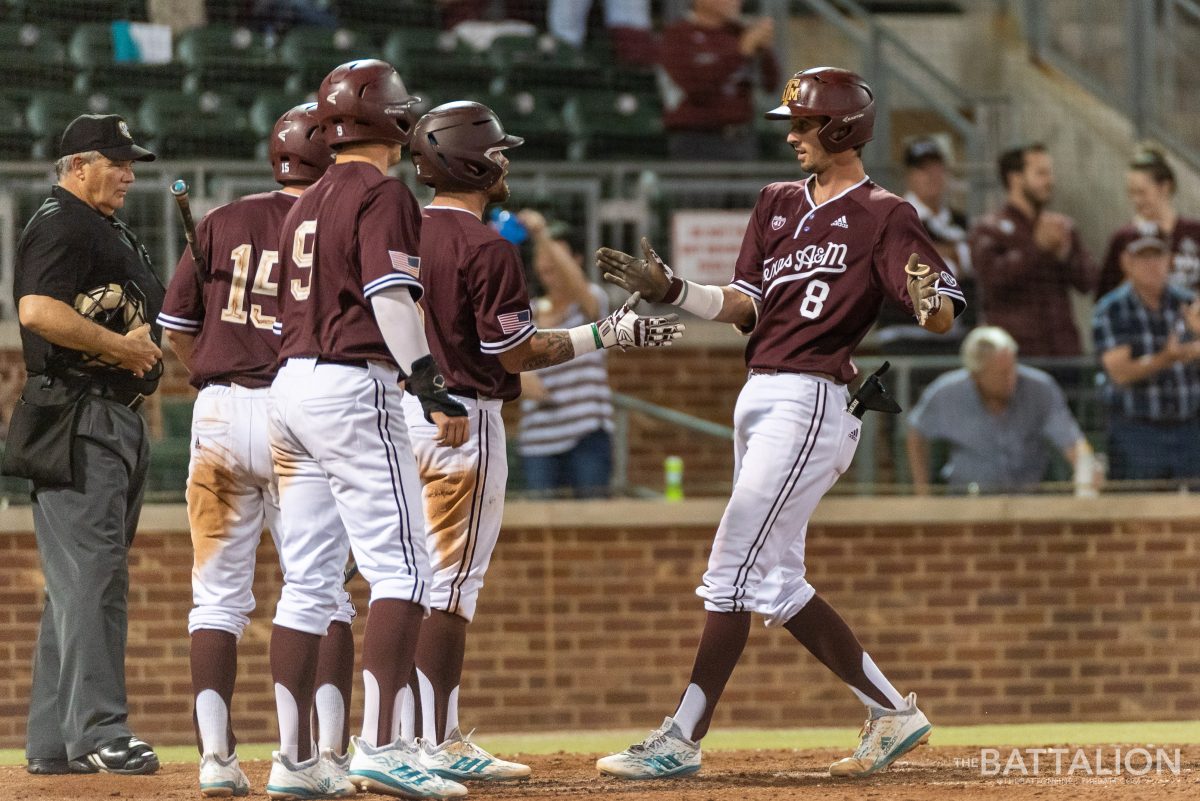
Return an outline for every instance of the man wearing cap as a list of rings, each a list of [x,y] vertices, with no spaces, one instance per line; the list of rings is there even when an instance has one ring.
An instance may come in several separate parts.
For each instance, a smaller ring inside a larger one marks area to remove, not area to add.
[[[906,145],[904,157],[906,191],[904,197],[916,210],[921,221],[940,254],[960,282],[970,273],[970,258],[967,243],[968,218],[964,213],[950,207],[946,201],[947,179],[947,156],[939,142],[932,137],[919,137],[911,140]]]
[[[1164,480],[1200,477],[1200,369],[1200,303],[1189,293],[1168,283],[1171,249],[1163,236],[1153,233],[1131,240],[1120,257],[1127,281],[1099,299],[1093,315],[1094,338],[1107,379],[1103,390],[1109,413],[1109,458],[1111,478],[1130,480]]]
[[[134,178],[132,162],[153,160],[155,155],[135,144],[125,121],[117,115],[76,117],[63,134],[56,164],[57,184],[22,232],[17,248],[14,287],[28,380],[13,419],[3,471],[31,479],[34,523],[47,595],[35,652],[27,736],[27,771],[36,774],[108,772],[133,774],[154,772],[160,763],[151,747],[134,737],[128,725],[124,665],[127,627],[128,553],[140,514],[148,455],[146,424],[135,411],[144,396],[155,391],[160,371],[159,328],[143,321],[157,318],[165,293],[144,247],[114,212],[122,207]],[[78,311],[89,295],[118,314],[92,318]]]

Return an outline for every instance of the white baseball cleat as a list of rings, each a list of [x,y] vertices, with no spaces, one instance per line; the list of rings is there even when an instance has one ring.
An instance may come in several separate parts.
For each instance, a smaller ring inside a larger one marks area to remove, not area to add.
[[[236,754],[230,756],[224,761],[215,753],[209,752],[201,757],[199,772],[199,783],[201,794],[206,797],[239,797],[248,795],[250,790],[248,779],[241,769]]]
[[[631,746],[624,751],[599,759],[596,765],[601,774],[627,779],[648,779],[684,776],[698,772],[701,766],[701,746],[685,738],[673,718],[667,716],[661,726],[642,742]]]
[[[906,706],[898,711],[873,707],[860,733],[860,742],[852,756],[841,759],[831,765],[829,769],[830,775],[836,777],[864,777],[885,769],[897,759],[922,744],[928,741],[932,727],[925,715],[917,708],[915,692],[905,698]]]
[[[430,772],[423,767],[417,746],[399,739],[392,743],[379,747],[373,747],[359,738],[351,737],[356,749],[350,764],[350,779],[361,791],[412,799],[444,799],[467,796],[467,788],[460,784]]]
[[[442,777],[460,782],[465,781],[507,781],[528,779],[531,773],[529,766],[499,759],[470,740],[471,734],[464,737],[456,726],[441,744],[435,745],[425,740],[419,741],[419,756],[422,766],[427,770]]]
[[[348,778],[345,770],[331,750],[326,749],[305,762],[293,763],[281,752],[272,752],[272,766],[266,789],[269,796],[274,799],[324,799],[349,797],[356,793],[355,787]]]

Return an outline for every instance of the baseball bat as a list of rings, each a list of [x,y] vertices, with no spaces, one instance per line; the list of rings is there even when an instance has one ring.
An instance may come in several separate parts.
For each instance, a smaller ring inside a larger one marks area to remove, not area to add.
[[[185,237],[192,256],[197,265],[203,264],[203,258],[197,240],[195,223],[190,208],[188,184],[182,179],[177,179],[171,186],[170,190],[176,201],[184,227]]]

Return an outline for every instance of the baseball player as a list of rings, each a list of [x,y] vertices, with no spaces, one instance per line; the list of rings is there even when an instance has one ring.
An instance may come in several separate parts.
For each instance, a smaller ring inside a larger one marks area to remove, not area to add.
[[[321,177],[333,156],[321,137],[313,103],[292,108],[275,123],[269,143],[270,161],[281,190],[248,196],[213,210],[198,224],[197,238],[204,263],[197,265],[188,249],[180,259],[158,319],[174,351],[190,372],[190,382],[200,390],[194,408],[187,499],[195,556],[193,572],[194,607],[189,619],[196,728],[200,753],[200,790],[206,796],[244,795],[250,788],[237,760],[230,709],[237,668],[237,643],[256,604],[252,591],[256,550],[265,523],[279,548],[279,505],[267,434],[268,391],[276,370],[279,338],[274,332],[279,230],[287,212],[309,184]],[[316,682],[321,747],[346,752],[346,717],[353,670],[352,606],[346,595],[322,644],[322,670]],[[326,518],[332,526],[340,526],[330,502]]]
[[[750,374],[735,407],[735,480],[698,594],[704,599],[707,617],[690,681],[674,713],[645,741],[597,762],[600,773],[625,778],[651,778],[687,774],[700,770],[700,741],[707,731],[713,711],[746,643],[752,610],[763,614],[768,626],[782,626],[843,681],[869,709],[857,751],[829,767],[833,776],[863,776],[882,769],[927,738],[931,727],[914,696],[899,693],[863,649],[846,623],[806,580],[804,551],[807,522],[818,502],[849,465],[858,442],[860,419],[847,412],[847,385],[857,374],[850,357],[887,298],[902,305],[928,330],[944,334],[966,304],[910,204],[871,182],[861,166],[861,147],[872,139],[874,108],[872,91],[858,75],[841,69],[817,68],[798,73],[786,85],[782,101],[767,117],[792,121],[787,139],[808,179],[770,184],[761,191],[728,287],[704,286],[676,278],[643,239],[643,260],[603,248],[597,256],[607,280],[651,299],[675,304],[704,318],[732,323],[750,335],[746,356]]]
[[[506,134],[493,111],[480,103],[461,101],[438,106],[422,117],[415,127],[411,153],[419,180],[437,190],[423,214],[420,252],[425,329],[432,353],[443,368],[449,394],[467,409],[470,433],[459,449],[439,444],[436,427],[428,422],[416,398],[405,397],[404,408],[423,486],[429,555],[434,573],[430,591],[431,616],[422,625],[411,689],[414,695],[412,733],[420,735],[422,761],[427,769],[454,780],[509,780],[529,777],[529,767],[496,758],[461,734],[458,718],[458,700],[467,631],[500,529],[508,470],[501,405],[520,394],[519,372],[555,365],[601,348],[667,346],[684,330],[674,317],[638,317],[627,303],[603,320],[568,330],[538,331],[533,323],[520,251],[481,220],[487,205],[508,199],[506,150],[521,145],[523,139]]]
[[[420,297],[420,208],[409,190],[385,171],[399,162],[415,121],[413,98],[392,66],[379,60],[358,60],[337,67],[322,82],[315,111],[326,140],[336,153],[334,165],[294,204],[282,227],[280,292],[281,366],[271,388],[270,446],[280,486],[284,587],[274,620],[270,655],[280,724],[281,749],[274,757],[267,790],[275,798],[338,797],[361,789],[407,797],[447,798],[465,795],[465,788],[422,769],[414,745],[399,738],[398,695],[410,677],[420,624],[428,609],[430,577],[418,476],[401,407],[400,381],[417,397],[441,444],[456,447],[467,438],[467,411],[448,395],[428,346],[415,301]],[[343,566],[352,545],[359,570],[372,588],[363,649],[364,725],[348,768],[325,753],[311,754],[309,716],[320,639],[338,606]],[[331,530],[322,520],[330,491],[344,530]]]

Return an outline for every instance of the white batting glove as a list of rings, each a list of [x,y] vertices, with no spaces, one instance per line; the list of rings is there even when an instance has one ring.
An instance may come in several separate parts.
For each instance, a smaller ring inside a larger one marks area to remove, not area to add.
[[[600,346],[605,349],[619,347],[623,350],[627,348],[659,347],[668,346],[676,339],[682,336],[685,326],[679,322],[677,315],[643,317],[638,315],[633,311],[640,301],[640,292],[634,292],[625,303],[605,318],[593,324]]]

